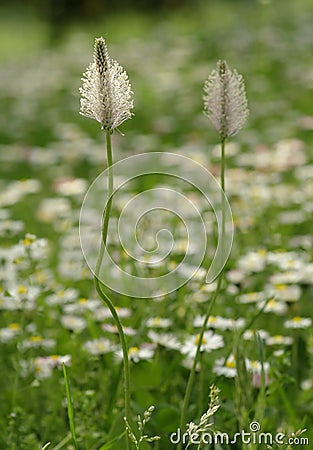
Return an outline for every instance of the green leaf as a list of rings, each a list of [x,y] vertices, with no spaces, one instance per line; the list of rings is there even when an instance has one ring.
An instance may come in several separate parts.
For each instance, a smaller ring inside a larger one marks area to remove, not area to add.
[[[163,406],[165,407],[160,406],[156,411],[154,418],[155,423],[158,430],[160,429],[164,432],[173,432],[175,431],[173,423],[174,424],[178,424],[179,422],[179,416],[180,418],[179,410],[173,406],[169,405],[170,406]]]
[[[100,450],[108,450],[112,447],[115,442],[119,440],[124,436],[126,432],[125,431],[118,436],[109,441],[105,444],[98,449]]]
[[[50,450],[61,450],[65,445],[66,444],[72,439],[71,435],[69,434],[68,436],[64,436],[66,437],[54,447]]]
[[[70,389],[69,382],[67,375],[65,364],[64,363],[62,364],[63,368],[63,372],[64,376],[66,393],[67,401],[68,418],[69,420],[71,434],[73,443],[75,450],[78,450],[78,446],[77,444],[75,427],[74,420],[74,413],[72,401],[70,393]]]
[[[71,436],[70,434],[67,436],[60,442],[54,447],[50,450],[61,450],[65,445],[66,444],[71,440]]]

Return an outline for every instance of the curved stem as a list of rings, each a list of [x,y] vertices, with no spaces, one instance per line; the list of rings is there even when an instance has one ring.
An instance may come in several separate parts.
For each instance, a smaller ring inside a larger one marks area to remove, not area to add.
[[[107,200],[106,207],[103,215],[102,232],[102,237],[95,270],[94,279],[95,287],[99,296],[110,310],[118,330],[123,356],[124,380],[124,392],[125,412],[125,416],[129,424],[130,422],[130,376],[129,369],[128,350],[126,340],[121,321],[114,305],[108,296],[104,291],[105,287],[103,283],[101,283],[100,276],[100,271],[104,253],[104,249],[107,242],[108,230],[111,209],[112,205],[113,187],[113,163],[111,139],[111,131],[106,129],[106,141],[107,155],[108,173]],[[126,436],[128,450],[131,448],[131,443],[129,437]]]
[[[105,302],[111,313],[115,321],[118,331],[120,339],[123,354],[124,380],[124,390],[125,412],[125,416],[129,424],[130,418],[130,384],[129,369],[128,350],[126,341],[125,336],[121,322],[116,310],[113,304],[107,295],[103,292],[101,284],[97,278],[95,277],[94,281],[97,292],[101,299]]]
[[[181,436],[183,436],[186,425],[188,405],[190,400],[191,392],[194,381],[197,365],[199,361],[202,343],[207,324],[217,298],[220,292],[222,283],[224,269],[219,273],[216,289],[210,301],[203,323],[199,336],[196,352],[191,370],[189,376],[184,397],[180,422],[180,430]],[[225,233],[225,139],[221,138],[221,171],[220,175],[221,179],[221,187],[223,192],[221,192],[221,204],[222,230],[221,237],[223,246]],[[177,450],[182,450],[183,440],[182,438],[177,446]],[[222,258],[224,253],[223,248],[222,249]]]

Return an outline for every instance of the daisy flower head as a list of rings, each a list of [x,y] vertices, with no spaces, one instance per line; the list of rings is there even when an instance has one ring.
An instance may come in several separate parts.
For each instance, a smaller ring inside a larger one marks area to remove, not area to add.
[[[2,328],[0,330],[0,342],[8,342],[15,338],[21,331],[20,325],[17,323],[11,323],[8,327]]]
[[[269,336],[266,340],[266,344],[270,346],[275,345],[291,345],[293,342],[293,338],[289,336],[285,336],[278,334],[277,335],[271,336]]]
[[[129,361],[134,361],[132,362],[137,363],[142,360],[149,361],[153,359],[155,352],[156,345],[152,343],[144,343],[140,345],[142,346],[136,347],[138,346],[133,346],[128,349],[128,357]],[[118,350],[115,352],[115,356],[117,360],[122,360],[123,356],[123,354],[122,350]]]
[[[75,315],[63,314],[60,321],[62,326],[67,329],[74,332],[80,332],[86,328],[87,324],[86,320],[82,317],[76,316]]]
[[[204,333],[200,349],[201,352],[205,351],[206,352],[210,352],[213,350],[218,349],[224,347],[224,341],[222,336],[218,334],[214,334],[210,329]],[[187,354],[190,356],[194,357],[196,353],[200,338],[200,333],[195,336],[190,336],[186,338],[181,348],[181,354]]]
[[[213,369],[213,372],[219,376],[222,375],[228,378],[235,378],[237,374],[236,362],[234,357],[235,356],[231,355],[227,358],[227,360],[224,358],[218,358],[215,362]]]
[[[157,344],[171,350],[178,350],[181,348],[181,344],[177,337],[172,333],[166,332],[168,333],[158,333],[152,330],[148,330],[148,336],[152,343]]]
[[[243,334],[243,339],[249,341],[253,341],[255,340],[257,335],[263,340],[265,340],[269,337],[269,333],[265,330],[261,329],[256,330],[252,329],[247,329]]]
[[[152,317],[148,319],[147,319],[146,323],[147,327],[152,328],[167,328],[172,325],[172,320],[168,318],[163,318],[156,316],[157,317]]]
[[[210,316],[208,320],[207,325],[208,328],[224,330],[231,329],[235,329],[242,328],[244,325],[244,319],[241,318],[237,319],[226,318],[219,316]],[[196,316],[193,323],[195,327],[201,327],[203,323],[204,320],[204,316],[197,315],[199,316]]]
[[[291,319],[286,321],[285,322],[284,324],[285,328],[299,329],[303,328],[302,329],[308,328],[312,326],[312,319],[307,317],[308,318],[304,317],[296,316]]]
[[[81,105],[80,112],[83,116],[97,120],[101,125],[102,129],[112,131],[119,126],[125,121],[133,116],[132,110],[133,106],[133,94],[127,73],[117,61],[110,59],[106,43],[103,37],[95,39],[93,58],[93,62],[90,63],[82,77],[82,87],[80,88],[81,98],[80,103]]]
[[[89,340],[84,343],[83,348],[90,354],[96,356],[102,355],[111,352],[115,350],[115,347],[109,339],[103,338],[98,338],[100,339]]]
[[[270,367],[268,362],[264,362],[262,363],[259,361],[255,360],[251,360],[247,358],[246,358],[245,362],[247,370],[253,373],[257,373],[261,374],[262,370],[264,370],[264,372],[268,372]]]
[[[286,313],[288,308],[285,302],[276,300],[277,299],[273,298],[267,301],[263,301],[258,304],[258,308],[260,309],[265,308],[262,310],[266,313],[274,313],[280,315],[282,315]]]
[[[35,371],[35,375],[37,379],[45,379],[51,376],[54,368],[61,369],[63,364],[66,366],[71,366],[71,355],[52,355],[50,356],[40,356],[35,358],[32,363]]]

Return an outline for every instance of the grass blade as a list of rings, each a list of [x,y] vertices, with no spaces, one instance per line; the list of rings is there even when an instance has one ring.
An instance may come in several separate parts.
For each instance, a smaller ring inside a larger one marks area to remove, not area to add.
[[[102,446],[101,446],[99,450],[108,450],[112,447],[115,442],[119,440],[124,436],[126,432],[125,431],[118,436],[107,442],[107,443]]]
[[[69,418],[70,430],[71,434],[73,443],[75,450],[78,450],[78,446],[77,444],[75,428],[74,419],[74,413],[72,401],[70,394],[70,389],[69,382],[66,370],[65,364],[64,363],[62,364],[63,368],[63,372],[64,376],[66,393],[67,400],[68,420]]]
[[[72,439],[71,435],[70,434],[68,435],[52,449],[50,450],[61,450],[65,445],[66,444]]]
[[[49,442],[45,444],[44,447],[43,446],[41,450],[46,450],[51,443]]]

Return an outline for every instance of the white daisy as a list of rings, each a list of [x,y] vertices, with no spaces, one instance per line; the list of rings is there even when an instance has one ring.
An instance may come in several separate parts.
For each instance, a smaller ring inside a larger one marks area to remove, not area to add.
[[[172,325],[172,320],[168,318],[162,318],[157,316],[155,317],[149,318],[146,322],[147,327],[152,328],[167,328]]]
[[[63,327],[72,331],[79,332],[85,329],[87,325],[87,323],[85,319],[77,316],[71,315],[63,315],[61,318],[61,323]]]
[[[286,328],[291,328],[295,329],[302,328],[302,329],[311,327],[312,325],[312,320],[311,318],[307,318],[296,316],[291,319],[284,322],[285,329]]]
[[[293,342],[293,338],[289,336],[277,335],[273,335],[275,336],[270,336],[266,338],[266,344],[270,346],[275,345],[291,345]]]
[[[145,343],[140,346],[141,347],[134,346],[129,348],[128,351],[128,359],[134,362],[137,363],[141,360],[150,360],[153,358],[155,351],[156,345],[154,344],[149,343]],[[119,350],[115,353],[115,355],[118,359],[122,359],[122,352],[123,351]]]
[[[89,340],[84,343],[83,347],[89,354],[94,355],[102,355],[111,352],[115,350],[115,347],[109,339],[103,338],[98,338],[100,339]]]
[[[247,329],[243,334],[243,339],[246,340],[251,341],[255,340],[256,334],[260,336],[260,338],[264,340],[268,338],[269,337],[269,333],[265,330],[261,329],[257,330]]]
[[[155,331],[151,330],[147,333],[149,338],[153,343],[158,344],[169,349],[174,350],[179,350],[181,346],[181,344],[177,337],[172,333],[156,333]]]
[[[236,377],[237,373],[236,364],[235,359],[233,355],[230,355],[230,356],[226,361],[225,358],[220,358],[215,361],[213,369],[213,372],[218,375],[222,375],[228,378],[232,378]]]
[[[202,351],[209,352],[216,349],[224,347],[224,341],[222,336],[214,333],[210,330],[204,333],[202,343],[200,349],[201,353]],[[180,349],[182,354],[187,354],[190,356],[195,356],[200,337],[200,333],[195,336],[190,336],[186,338]]]

